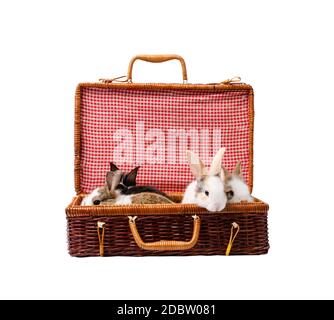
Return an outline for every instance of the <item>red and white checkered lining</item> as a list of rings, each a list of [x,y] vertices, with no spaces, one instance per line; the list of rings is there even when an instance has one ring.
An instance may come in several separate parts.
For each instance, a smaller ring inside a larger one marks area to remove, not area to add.
[[[137,178],[137,184],[154,186],[165,192],[182,192],[190,181],[194,179],[187,164],[184,150],[191,149],[200,154],[201,159],[209,166],[213,156],[221,145],[227,148],[222,162],[227,169],[232,169],[238,160],[242,162],[243,174],[248,183],[249,161],[249,103],[247,90],[229,91],[189,90],[135,90],[83,87],[82,91],[81,110],[81,190],[87,193],[104,184],[106,173],[109,169],[109,162],[113,161],[120,169],[127,171],[138,165],[141,166]],[[184,135],[184,139],[175,137],[175,131]]]

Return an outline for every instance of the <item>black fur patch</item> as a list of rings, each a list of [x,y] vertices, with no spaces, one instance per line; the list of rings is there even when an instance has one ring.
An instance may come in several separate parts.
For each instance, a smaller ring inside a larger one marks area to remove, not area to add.
[[[128,187],[137,185],[136,184],[136,179],[138,171],[140,167],[136,167],[124,176],[123,175],[122,181],[124,185]]]
[[[121,184],[118,184],[117,188],[116,186],[116,190],[120,190],[120,191],[123,195],[128,189],[127,185],[126,187],[122,182]]]
[[[110,162],[110,171],[115,172],[113,171],[118,171],[119,170],[117,166],[112,162]]]
[[[161,191],[153,187],[149,186],[132,186],[134,187],[130,187],[123,193],[122,191],[122,194],[128,195],[132,194],[136,194],[146,192],[150,192],[158,194],[163,196],[169,199],[168,195]]]

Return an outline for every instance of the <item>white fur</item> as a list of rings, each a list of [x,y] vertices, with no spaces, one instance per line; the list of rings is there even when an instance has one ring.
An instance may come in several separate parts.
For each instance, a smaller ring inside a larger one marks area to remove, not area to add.
[[[233,199],[228,200],[229,203],[235,203],[243,201],[253,202],[254,198],[250,195],[248,186],[247,185],[243,180],[236,176],[232,176],[231,180],[228,183],[228,185],[232,190],[234,194],[232,198]]]
[[[206,170],[203,163],[196,154],[188,150],[187,154],[188,161],[191,170],[197,179],[189,184],[186,189],[182,201],[183,204],[190,203],[196,204],[201,207],[205,208],[209,211],[220,211],[225,208],[227,201],[223,180],[219,176],[220,173],[224,179],[221,168],[221,161],[226,148],[221,148],[214,157],[209,171]],[[209,191],[209,196],[205,195],[205,191]],[[207,171],[210,174],[207,176]]]
[[[132,203],[132,197],[129,195],[118,195],[116,199],[116,200],[115,204],[120,205],[127,205]]]
[[[94,190],[87,196],[82,200],[81,205],[85,206],[89,205],[93,205],[92,199],[96,196],[100,195],[99,188],[97,188]]]
[[[220,211],[224,209],[226,205],[227,199],[224,189],[224,184],[220,178],[216,176],[210,176],[203,182],[203,191],[199,192],[196,191],[198,181],[194,181],[189,184],[185,191],[182,203],[186,204],[187,203],[191,203],[196,204],[201,207],[205,208],[209,211],[215,212]],[[209,191],[209,196],[205,196],[205,191]]]
[[[117,193],[116,198],[115,204],[123,205],[127,205],[132,203],[132,197],[129,195],[121,195],[117,190],[116,195]],[[97,188],[94,190],[82,200],[81,205],[86,206],[90,205],[94,205],[92,200],[93,200],[94,197],[99,196],[100,192],[99,193],[99,188]]]
[[[196,189],[197,181],[192,181],[187,187],[185,191],[183,196],[182,203],[189,204],[195,204],[196,202]]]

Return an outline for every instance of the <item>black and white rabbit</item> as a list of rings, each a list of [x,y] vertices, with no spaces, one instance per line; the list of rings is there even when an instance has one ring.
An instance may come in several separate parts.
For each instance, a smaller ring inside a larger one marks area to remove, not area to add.
[[[161,201],[165,202],[169,201],[172,202],[167,195],[156,188],[151,186],[136,186],[136,179],[139,167],[136,167],[128,173],[122,172],[114,163],[110,162],[110,171],[107,172],[105,186],[97,188],[90,194],[84,198],[81,204],[84,205],[98,205],[102,202],[106,202],[116,204],[129,204],[141,201],[147,203],[153,199],[157,201],[161,198]],[[151,193],[161,196],[161,197],[152,197]],[[143,199],[137,196],[139,194],[143,194]]]
[[[145,192],[150,192],[159,194],[163,196],[168,197],[165,193],[152,186],[137,186],[136,183],[136,179],[138,171],[140,167],[138,166],[130,171],[130,172],[126,174],[122,174],[120,177],[120,180],[115,189],[116,192],[120,195],[132,195]],[[115,168],[115,171],[119,170],[114,164]]]

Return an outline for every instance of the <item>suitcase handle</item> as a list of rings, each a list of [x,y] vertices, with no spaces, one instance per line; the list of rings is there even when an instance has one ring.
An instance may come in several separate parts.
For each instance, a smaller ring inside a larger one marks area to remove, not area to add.
[[[147,243],[142,240],[138,232],[135,221],[136,217],[129,217],[129,224],[132,234],[137,245],[141,248],[145,250],[154,251],[166,251],[183,250],[187,250],[193,248],[197,244],[199,236],[200,228],[200,218],[195,214],[193,224],[194,224],[193,233],[192,237],[190,241],[163,240],[155,242],[151,242]]]
[[[172,54],[169,54],[165,55],[138,55],[132,58],[129,64],[127,78],[128,82],[132,83],[132,72],[134,63],[136,60],[140,60],[153,63],[158,63],[165,62],[167,61],[176,59],[177,60],[181,63],[182,71],[183,83],[187,83],[187,72],[186,65],[184,60],[181,56]]]

